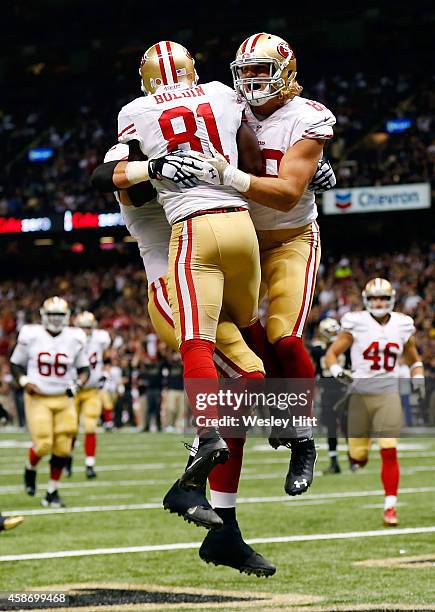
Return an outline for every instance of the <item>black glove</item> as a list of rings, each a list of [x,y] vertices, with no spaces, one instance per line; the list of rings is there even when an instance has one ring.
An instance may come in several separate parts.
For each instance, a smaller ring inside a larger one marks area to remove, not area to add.
[[[97,385],[98,389],[103,389],[105,384],[106,383],[108,378],[107,374],[103,374],[99,379]]]
[[[308,189],[316,193],[321,193],[329,190],[333,188],[336,184],[336,179],[333,168],[330,163],[327,159],[323,158],[319,160],[316,173],[311,181],[308,186]]]

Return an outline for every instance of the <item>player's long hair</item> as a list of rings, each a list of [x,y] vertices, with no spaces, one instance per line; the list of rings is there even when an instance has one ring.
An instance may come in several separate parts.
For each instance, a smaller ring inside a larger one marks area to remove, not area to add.
[[[284,106],[287,102],[291,100],[295,97],[301,94],[303,90],[303,86],[301,86],[295,79],[289,87],[285,87],[279,94],[278,98],[282,104],[280,105]]]

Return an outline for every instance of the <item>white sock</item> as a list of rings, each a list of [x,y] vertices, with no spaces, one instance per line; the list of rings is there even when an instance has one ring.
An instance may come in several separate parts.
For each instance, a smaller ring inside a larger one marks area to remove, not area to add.
[[[330,458],[334,457],[337,457],[338,455],[337,451],[329,451],[328,453]]]
[[[94,467],[95,465],[95,457],[93,456],[86,456],[85,461],[86,468],[87,467]]]
[[[397,496],[389,495],[390,496],[385,496],[384,509],[385,510],[396,506],[397,502]]]
[[[48,482],[48,484],[47,489],[48,493],[52,493],[57,490],[58,486],[58,481],[50,479]]]
[[[213,508],[231,508],[236,506],[237,493],[228,493],[224,492],[214,491],[210,489],[210,498],[211,504]]]
[[[26,469],[34,471],[36,471],[36,466],[32,466],[29,462],[26,465]]]

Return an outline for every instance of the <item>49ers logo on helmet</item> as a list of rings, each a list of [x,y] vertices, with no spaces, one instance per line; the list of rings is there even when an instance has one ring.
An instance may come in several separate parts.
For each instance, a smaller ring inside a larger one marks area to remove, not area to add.
[[[277,46],[277,50],[280,55],[285,59],[292,55],[292,51],[286,42],[282,42]]]

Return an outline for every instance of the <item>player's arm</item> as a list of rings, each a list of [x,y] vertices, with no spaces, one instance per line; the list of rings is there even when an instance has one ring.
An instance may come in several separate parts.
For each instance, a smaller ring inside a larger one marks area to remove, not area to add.
[[[411,377],[424,377],[424,369],[423,364],[417,350],[415,339],[415,336],[411,336],[406,343],[403,350],[403,357],[405,362],[410,368],[411,373]]]
[[[404,362],[409,366],[411,375],[411,384],[414,391],[417,392],[421,400],[424,400],[426,395],[425,388],[424,367],[416,347],[415,336],[412,334],[404,346],[403,353]]]
[[[27,372],[26,368],[20,365],[11,362],[11,372],[14,379],[18,386],[22,387],[23,390],[30,395],[36,394],[40,394],[41,392],[38,386],[30,382],[27,376]]]
[[[262,170],[262,159],[261,152],[257,138],[251,128],[243,121],[238,130],[237,135],[238,161],[238,168],[244,172],[254,175],[260,175]]]
[[[301,198],[307,186],[316,172],[318,163],[323,151],[323,142],[321,141],[303,139],[294,144],[285,154],[282,159],[277,177],[259,177],[251,176],[249,188],[243,195],[258,203],[283,212],[287,212],[293,208]]]
[[[348,372],[343,369],[338,363],[338,357],[349,349],[353,342],[353,338],[352,334],[346,331],[341,331],[335,340],[328,349],[325,355],[325,364],[331,373],[332,376],[347,385],[352,380]]]

